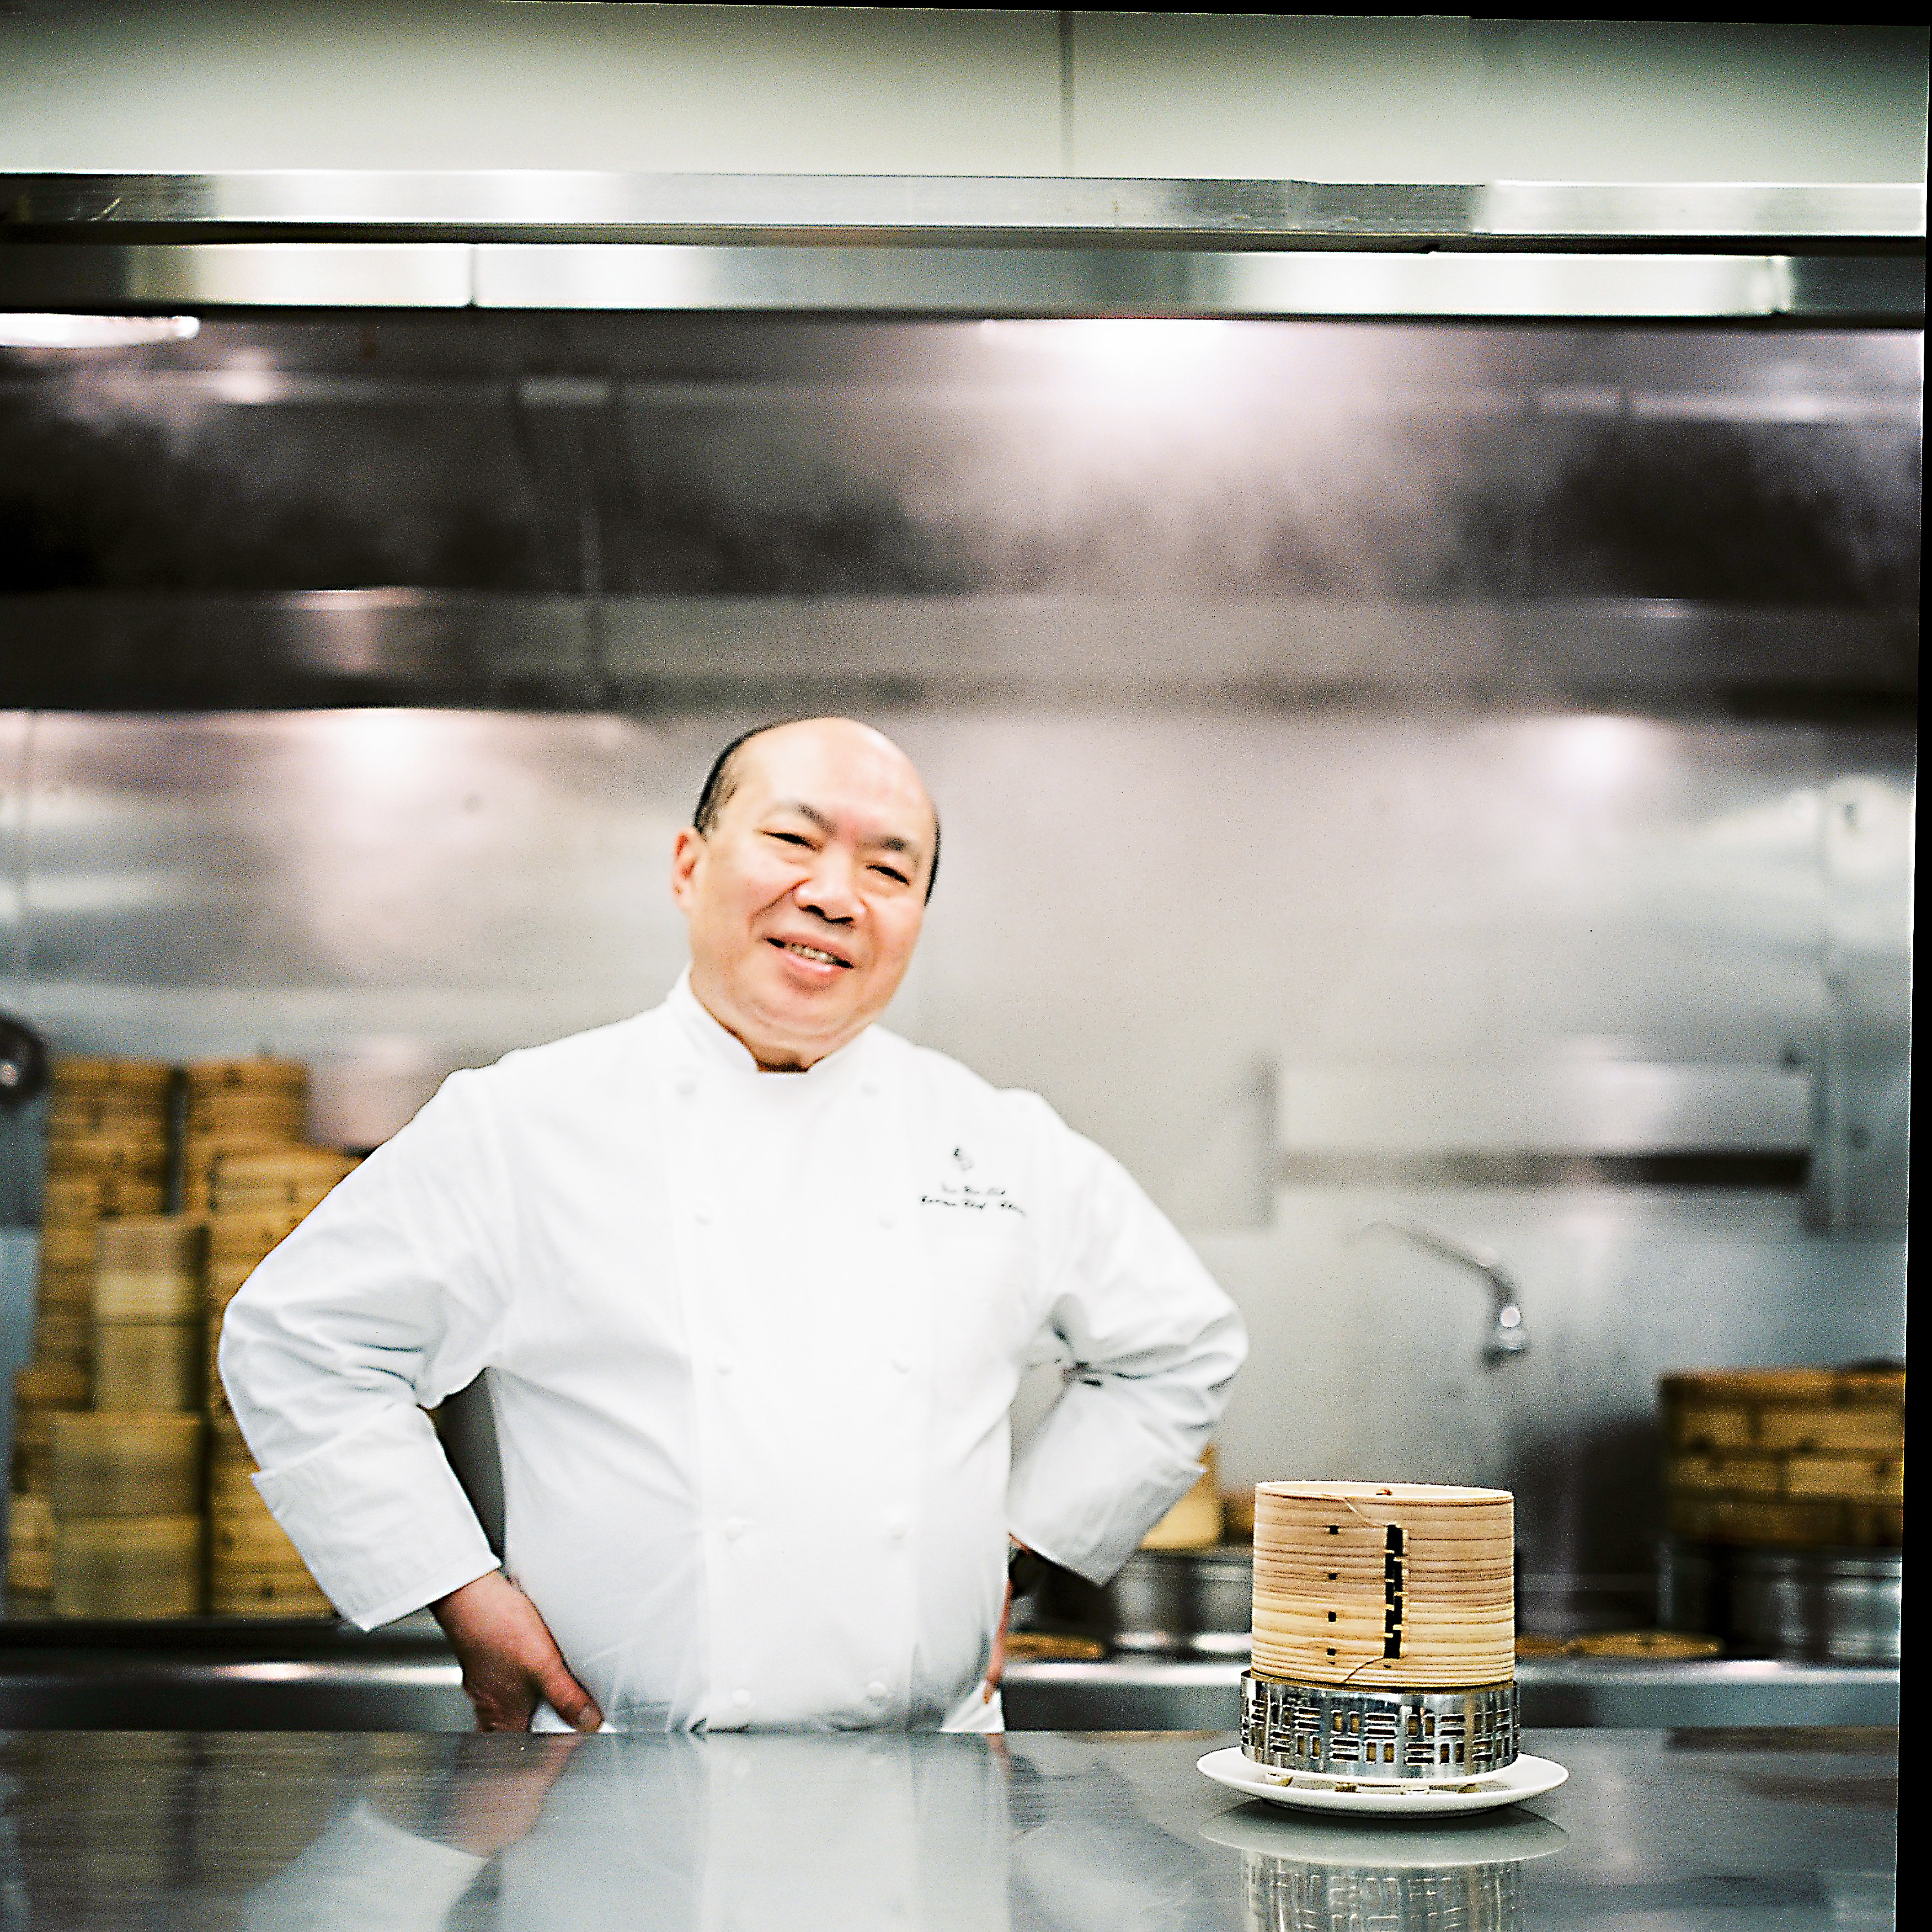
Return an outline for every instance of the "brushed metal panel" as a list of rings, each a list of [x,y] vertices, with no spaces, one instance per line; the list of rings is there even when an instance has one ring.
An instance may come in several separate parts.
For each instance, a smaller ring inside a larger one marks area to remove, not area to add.
[[[1501,1066],[1478,1064],[1282,1069],[1280,1084],[1281,1145],[1287,1153],[1395,1154],[1515,1151],[1616,1155],[1710,1150],[1767,1151],[1809,1149],[1812,1138],[1810,1078],[1772,1066],[1672,1065],[1606,1060]]]
[[[365,171],[340,170],[164,174],[14,173],[0,176],[0,207],[14,229],[359,230],[484,236],[578,229],[610,239],[772,238],[789,232],[854,238],[868,232],[902,237],[1147,236],[1251,245],[1343,244],[1376,238],[1625,241],[1646,237],[1909,238],[1924,236],[1925,190],[1915,184],[1498,182],[1465,184],[1040,177],[609,173],[580,170]]]
[[[472,298],[473,250],[459,243],[323,242],[227,242],[106,245],[92,242],[69,244],[16,243],[0,248],[0,304],[16,309],[107,307],[430,308],[467,307]]]
[[[1912,316],[1923,310],[1923,269],[1876,262],[1866,274],[1843,262],[1828,287],[1798,276],[1786,256],[1266,251],[1232,254],[1080,250],[500,243],[478,245],[476,274],[478,306],[517,309],[702,310],[1015,316],[1172,315],[1707,319],[1846,314]]]

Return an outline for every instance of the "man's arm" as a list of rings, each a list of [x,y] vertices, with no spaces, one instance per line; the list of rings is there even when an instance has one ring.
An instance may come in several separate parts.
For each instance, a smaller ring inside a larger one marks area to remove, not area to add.
[[[1177,1232],[1115,1160],[1049,1114],[1046,1189],[1050,1216],[1051,1322],[1073,1360],[1064,1396],[1016,1466],[1009,1490],[1009,1526],[1013,1537],[1044,1556],[1099,1583],[1112,1576],[1150,1528],[1199,1475],[1198,1458],[1218,1424],[1233,1376],[1246,1354],[1246,1334],[1238,1312]]]
[[[219,1348],[219,1367],[238,1423],[260,1468],[256,1486],[323,1588],[346,1616],[368,1628],[433,1604],[456,1647],[484,1726],[526,1728],[538,1697],[547,1696],[568,1721],[598,1721],[532,1605],[505,1578],[424,1412],[479,1373],[509,1321],[512,1196],[502,1158],[479,1105],[457,1076],[406,1129],[346,1179],[260,1268],[229,1308]]]

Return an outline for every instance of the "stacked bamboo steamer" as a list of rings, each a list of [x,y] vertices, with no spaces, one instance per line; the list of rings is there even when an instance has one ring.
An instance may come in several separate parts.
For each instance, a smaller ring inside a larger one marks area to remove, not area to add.
[[[46,1598],[52,1588],[53,1528],[50,1499],[54,1418],[87,1408],[91,1397],[97,1231],[104,1220],[159,1212],[166,1202],[172,1069],[160,1062],[62,1056],[50,1068],[47,1154],[34,1330],[31,1359],[15,1380],[14,1445],[8,1530],[8,1586],[30,1604]]]
[[[122,1412],[64,1414],[56,1418],[52,1434],[53,1610],[56,1616],[142,1618],[193,1615],[202,1603],[202,1418],[199,1413]]]
[[[118,1618],[192,1615],[202,1606],[201,1225],[189,1216],[154,1215],[104,1221],[97,1232],[92,1412],[57,1416],[52,1427],[52,1607],[56,1616]]]
[[[1665,1436],[1667,1527],[1674,1536],[1699,1543],[1787,1548],[1894,1549],[1902,1548],[1905,1378],[1903,1366],[1852,1369],[1802,1368],[1681,1373],[1664,1377],[1659,1387]]]
[[[226,1309],[256,1267],[355,1165],[352,1156],[305,1145],[292,1135],[282,1142],[218,1147],[208,1156],[203,1184],[208,1214],[208,1259],[205,1288],[208,1357],[206,1374],[210,1439],[208,1478],[210,1605],[217,1614],[303,1616],[328,1614],[332,1606],[260,1498],[251,1480],[255,1466],[226,1397],[214,1360]],[[292,1090],[305,1113],[306,1089]]]
[[[1456,1779],[1503,1768],[1516,1757],[1520,1726],[1514,1676],[1514,1504],[1508,1491],[1414,1484],[1263,1483],[1256,1490],[1252,1666],[1244,1681],[1243,1750],[1270,1768],[1373,1780]]]

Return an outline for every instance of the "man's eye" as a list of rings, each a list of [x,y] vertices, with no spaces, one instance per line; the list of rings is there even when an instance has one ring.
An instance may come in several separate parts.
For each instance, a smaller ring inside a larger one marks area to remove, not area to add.
[[[768,835],[782,842],[801,847],[808,847],[810,842],[802,835],[787,832],[775,832]]]
[[[890,866],[881,865],[875,866],[874,869],[886,878],[901,885],[910,883],[906,874]]]

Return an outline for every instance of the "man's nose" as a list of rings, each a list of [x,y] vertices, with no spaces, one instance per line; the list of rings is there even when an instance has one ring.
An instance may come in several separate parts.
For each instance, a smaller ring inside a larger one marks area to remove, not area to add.
[[[856,918],[862,908],[854,861],[835,852],[820,852],[809,875],[795,889],[794,897],[801,908],[832,923],[848,923]]]

